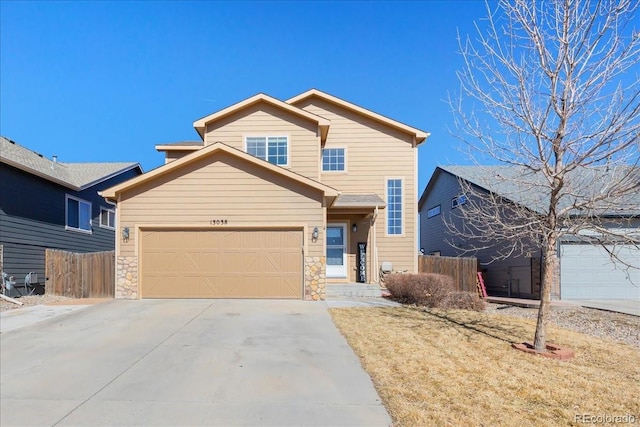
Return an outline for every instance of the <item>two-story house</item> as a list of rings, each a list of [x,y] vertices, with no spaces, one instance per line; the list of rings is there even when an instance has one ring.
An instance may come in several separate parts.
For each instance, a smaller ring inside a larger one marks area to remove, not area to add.
[[[117,204],[117,269],[116,298],[287,298],[321,300],[325,298],[326,285],[352,282],[375,283],[378,279],[379,263],[387,261],[397,270],[417,271],[417,148],[428,137],[427,133],[317,90],[310,90],[286,101],[259,94],[195,121],[199,141],[157,145],[156,149],[165,153],[165,165],[101,193],[106,199]]]
[[[70,163],[47,158],[4,137],[0,137],[0,269],[15,278],[17,285],[23,285],[25,276],[31,272],[36,273],[41,286],[45,283],[45,252],[47,248],[78,252],[110,251],[114,249],[115,219],[115,207],[98,195],[99,191],[141,174],[142,170],[138,163]]]
[[[499,246],[483,247],[483,243],[454,234],[448,224],[455,224],[459,230],[464,226],[464,216],[459,213],[465,209],[468,200],[464,188],[472,187],[475,193],[492,194],[506,206],[515,205],[525,208],[533,216],[545,211],[546,194],[535,182],[541,178],[520,167],[504,166],[440,166],[435,169],[418,203],[420,215],[420,244],[426,255],[459,256],[475,256],[480,264],[489,295],[539,299],[542,273],[542,249],[538,242],[519,242],[528,248],[524,254],[505,256],[509,251]],[[592,227],[581,236],[566,236],[558,243],[559,281],[552,286],[551,295],[553,299],[574,300],[605,299],[640,300],[640,190],[604,204],[596,213],[571,212],[570,217],[579,222],[591,223]],[[592,167],[587,169],[575,169],[567,179],[567,187],[571,181],[591,183],[586,187],[602,193],[604,183],[615,182],[616,169]],[[595,231],[599,228],[608,229],[598,240]],[[563,202],[570,206],[571,197],[563,196]],[[626,238],[615,238],[616,234]]]

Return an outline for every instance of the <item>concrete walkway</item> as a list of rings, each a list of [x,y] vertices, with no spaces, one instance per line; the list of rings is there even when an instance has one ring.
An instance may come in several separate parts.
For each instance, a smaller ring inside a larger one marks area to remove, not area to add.
[[[325,304],[299,301],[213,300],[145,300],[141,301],[113,301],[88,308],[79,308],[0,334],[0,425],[90,426],[233,425],[300,426],[354,425],[389,426],[391,420],[360,362],[332,322]]]
[[[61,316],[75,311],[84,309],[92,306],[94,304],[80,304],[76,305],[39,305],[28,307],[9,310],[0,312],[0,335],[10,331],[18,329]]]

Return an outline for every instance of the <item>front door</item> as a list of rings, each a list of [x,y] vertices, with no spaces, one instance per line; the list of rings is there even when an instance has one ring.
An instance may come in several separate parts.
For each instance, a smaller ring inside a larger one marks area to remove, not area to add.
[[[326,274],[328,278],[347,278],[347,253],[346,249],[347,241],[347,236],[346,232],[347,228],[347,224],[328,224],[326,232],[326,252]]]

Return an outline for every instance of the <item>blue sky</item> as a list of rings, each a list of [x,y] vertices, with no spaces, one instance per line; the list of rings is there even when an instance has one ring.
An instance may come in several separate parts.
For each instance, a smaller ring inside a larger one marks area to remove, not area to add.
[[[283,100],[314,87],[432,134],[419,150],[419,184],[421,192],[437,164],[468,163],[448,130],[454,121],[445,100],[448,93],[458,88],[455,72],[461,65],[455,33],[473,33],[473,22],[485,16],[484,4],[478,1],[418,2],[31,2],[0,1],[0,134],[46,156],[57,155],[60,161],[137,161],[147,171],[163,163],[163,156],[154,149],[155,144],[198,139],[192,124],[195,120],[262,91]]]

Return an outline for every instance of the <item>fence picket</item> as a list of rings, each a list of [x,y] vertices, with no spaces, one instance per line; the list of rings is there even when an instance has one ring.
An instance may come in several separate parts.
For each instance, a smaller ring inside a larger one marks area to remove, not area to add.
[[[447,275],[453,278],[456,287],[458,291],[476,292],[477,258],[464,258],[426,255],[420,255],[418,261],[420,273],[434,273]]]
[[[46,276],[45,291],[48,294],[78,298],[114,297],[115,288],[115,251],[87,253],[75,253],[59,250],[47,249],[45,255]]]

